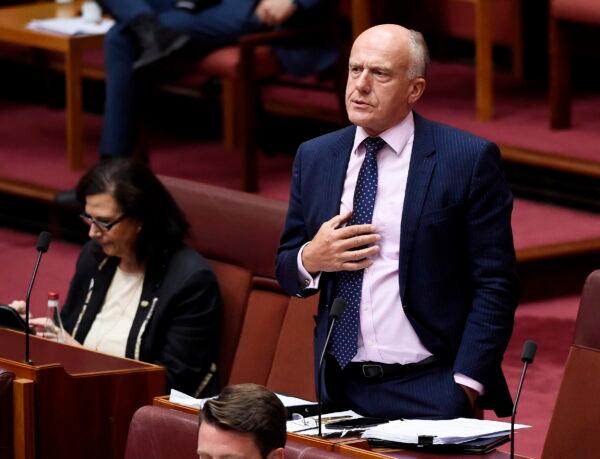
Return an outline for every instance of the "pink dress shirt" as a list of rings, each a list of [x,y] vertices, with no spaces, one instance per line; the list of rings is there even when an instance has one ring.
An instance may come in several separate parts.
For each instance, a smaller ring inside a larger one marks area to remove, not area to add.
[[[364,271],[360,309],[360,322],[357,355],[351,360],[355,362],[366,361],[406,364],[420,361],[431,356],[430,352],[424,347],[405,314],[401,302],[398,275],[401,219],[414,136],[414,122],[412,111],[403,121],[379,135],[387,144],[377,153],[378,171],[378,186],[372,222],[376,231],[381,237],[379,244],[380,250],[373,260],[373,265]],[[340,206],[340,213],[352,211],[354,191],[360,168],[365,157],[365,148],[362,143],[368,134],[358,125],[348,165]],[[320,275],[313,277],[305,270],[301,262],[302,249],[298,255],[298,264],[300,281],[309,288],[318,288]],[[480,383],[457,372],[454,376],[457,383],[473,388],[482,394],[484,389]]]

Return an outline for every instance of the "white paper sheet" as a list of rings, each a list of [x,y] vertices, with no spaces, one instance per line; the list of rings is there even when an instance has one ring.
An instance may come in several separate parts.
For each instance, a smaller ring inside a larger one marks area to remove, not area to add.
[[[286,408],[289,407],[299,406],[304,405],[317,405],[317,403],[315,402],[309,401],[299,398],[276,393],[277,396]]]
[[[114,24],[114,20],[106,18],[97,23],[93,22],[89,22],[80,17],[75,17],[71,18],[60,18],[40,19],[32,20],[27,25],[27,29],[57,33],[70,36],[83,35],[101,35],[106,33]]]
[[[169,399],[170,402],[194,408],[201,409],[206,401],[216,397],[212,397],[203,399],[198,399],[181,392],[171,388]]]

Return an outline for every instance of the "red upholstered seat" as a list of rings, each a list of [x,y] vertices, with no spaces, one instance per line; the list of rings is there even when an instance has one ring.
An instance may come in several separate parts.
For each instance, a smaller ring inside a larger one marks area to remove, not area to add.
[[[173,410],[150,406],[146,406],[137,410],[132,419],[127,439],[125,459],[162,459],[166,458],[189,459],[197,459],[197,443],[198,421],[197,416]]]
[[[251,292],[248,303],[242,331],[237,348],[229,383],[234,384],[238,383],[251,382],[266,385],[270,372],[279,334],[290,298],[284,294],[258,290]]]
[[[231,46],[216,50],[210,53],[196,63],[195,68],[198,72],[214,76],[232,78],[238,78],[240,70],[240,48],[236,46]],[[255,78],[263,78],[272,75],[280,71],[280,66],[271,46],[262,45],[255,47],[254,52],[253,61]]]
[[[249,194],[180,179],[163,177],[162,180],[186,215],[191,225],[191,246],[210,259],[218,279],[223,299],[224,308],[219,365],[222,384],[252,382],[264,385],[274,390],[314,400],[312,330],[314,323],[312,317],[316,311],[316,297],[310,300],[291,298],[281,291],[275,280],[274,262],[287,208],[285,203]]]
[[[313,317],[317,311],[318,296],[316,295],[308,299],[290,298],[280,332],[275,353],[267,383],[268,388],[277,392],[293,394],[301,398],[309,400],[316,400],[314,380],[314,363],[312,338],[315,323]]]
[[[130,425],[126,448],[125,459],[161,459],[165,458],[190,459],[196,459],[198,423],[198,416],[175,410],[154,406],[146,406],[139,409],[134,415]],[[347,457],[339,453],[316,448],[293,440],[288,440],[285,449],[285,459],[316,459],[329,458],[334,459]]]
[[[552,0],[552,16],[558,19],[571,22],[576,22],[594,24],[600,24],[600,2],[597,0]]]

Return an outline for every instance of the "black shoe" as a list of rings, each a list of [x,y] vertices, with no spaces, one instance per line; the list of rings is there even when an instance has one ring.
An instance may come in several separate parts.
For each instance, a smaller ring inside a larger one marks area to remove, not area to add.
[[[137,38],[142,52],[132,66],[135,70],[149,65],[165,58],[171,55],[176,51],[180,50],[190,39],[190,37],[167,28],[160,25],[154,16],[147,15],[137,16],[128,26]]]
[[[65,191],[59,192],[55,195],[54,202],[60,205],[67,207],[76,207],[78,208],[82,206],[78,200],[77,201],[76,189],[73,188]]]

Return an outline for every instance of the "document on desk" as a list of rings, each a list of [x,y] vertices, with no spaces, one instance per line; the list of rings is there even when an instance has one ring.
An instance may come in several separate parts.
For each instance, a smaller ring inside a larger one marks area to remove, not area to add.
[[[304,435],[318,435],[318,417],[316,416],[305,417],[299,416],[287,422],[287,431]],[[323,433],[326,434],[342,433],[345,429],[338,429],[328,428],[326,424],[344,419],[354,419],[362,417],[353,411],[349,410],[347,411],[327,413],[322,415],[322,421]]]
[[[317,405],[317,402],[314,402],[295,397],[276,393],[276,395],[286,408],[298,406],[311,405]]]
[[[86,35],[101,35],[106,33],[114,24],[114,20],[105,18],[98,22],[91,22],[87,21],[82,17],[73,17],[71,18],[60,18],[38,19],[32,20],[27,24],[27,28],[31,30],[50,32],[71,36]]]
[[[206,401],[217,397],[212,397],[201,399],[195,398],[177,390],[171,389],[169,397],[169,401],[173,403],[198,409],[202,409]]]
[[[419,444],[424,443],[441,445],[446,444],[461,444],[472,440],[507,435],[510,431],[510,423],[486,420],[482,420],[467,418],[459,418],[450,420],[396,420],[367,429],[362,435],[363,438],[383,440],[400,443],[411,444]],[[523,424],[515,424],[515,430],[531,427]]]

